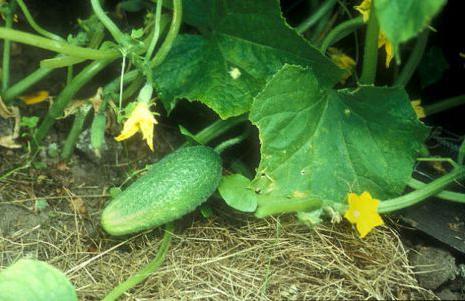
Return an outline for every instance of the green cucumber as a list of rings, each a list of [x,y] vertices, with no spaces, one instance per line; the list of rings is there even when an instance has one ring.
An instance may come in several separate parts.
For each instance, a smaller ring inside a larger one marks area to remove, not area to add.
[[[221,179],[222,168],[220,155],[210,148],[203,146],[195,146],[180,149],[168,155],[151,167],[146,173],[133,183],[124,191],[117,195],[103,211],[101,221],[104,230],[108,233],[115,236],[128,234],[141,231],[159,226],[177,219],[194,210],[205,201],[217,188]]]

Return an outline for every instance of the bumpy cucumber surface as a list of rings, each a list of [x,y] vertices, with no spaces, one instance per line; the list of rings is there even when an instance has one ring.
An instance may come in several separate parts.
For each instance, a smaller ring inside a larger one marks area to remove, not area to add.
[[[156,227],[177,219],[192,211],[206,200],[216,189],[220,183],[222,169],[220,156],[211,148],[203,146],[195,146],[180,149],[168,155],[151,167],[148,171],[114,199],[103,211],[101,221],[104,230],[111,235],[124,235]]]

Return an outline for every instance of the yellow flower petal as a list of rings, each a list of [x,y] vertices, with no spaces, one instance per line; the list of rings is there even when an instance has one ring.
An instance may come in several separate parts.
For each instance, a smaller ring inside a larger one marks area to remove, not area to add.
[[[31,105],[35,104],[40,103],[48,99],[49,99],[49,92],[44,90],[42,90],[35,93],[27,95],[22,96],[18,97],[27,105]]]
[[[346,212],[344,216],[351,224],[356,224],[356,228],[362,238],[366,236],[372,229],[376,227],[384,224],[384,223],[380,215],[378,214],[377,209],[379,205],[379,200],[373,199],[369,192],[365,191],[360,195],[353,193],[349,193],[348,196],[349,209]]]
[[[420,119],[425,118],[426,116],[425,110],[421,104],[421,99],[416,99],[418,100],[413,100],[412,99],[411,104],[419,120]]]
[[[149,108],[148,105],[140,101],[124,124],[123,129],[120,135],[114,138],[117,141],[121,141],[129,138],[139,131],[142,133],[143,138],[146,142],[151,150],[154,151],[153,144],[153,136],[154,126],[157,122]]]
[[[371,0],[364,0],[360,5],[356,6],[354,6],[354,10],[355,9],[361,13],[362,17],[364,22],[367,22],[369,18],[370,14],[371,2]]]
[[[386,59],[385,64],[386,68],[389,68],[391,62],[394,56],[393,47],[392,43],[387,39],[386,35],[382,32],[380,32],[378,40],[378,48],[382,48],[384,46],[386,54]]]

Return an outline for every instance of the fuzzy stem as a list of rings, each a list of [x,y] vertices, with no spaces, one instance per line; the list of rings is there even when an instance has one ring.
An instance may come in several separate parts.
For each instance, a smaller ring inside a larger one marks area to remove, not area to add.
[[[424,106],[425,114],[428,116],[445,111],[446,110],[453,108],[457,106],[465,104],[465,94],[461,95],[442,100],[432,104]]]
[[[173,16],[169,30],[163,43],[154,57],[151,63],[152,68],[157,66],[162,63],[168,54],[179,32],[180,27],[182,22],[182,0],[173,0]]]
[[[360,79],[360,84],[367,85],[373,85],[375,80],[377,68],[378,50],[378,45],[379,27],[377,19],[375,14],[375,10],[372,3],[372,7],[370,11],[370,16],[368,22],[367,30],[365,40],[364,55],[363,59],[362,72]]]
[[[171,241],[172,233],[174,228],[173,223],[169,223],[166,227],[164,235],[160,246],[157,253],[156,257],[141,270],[120,284],[104,297],[103,301],[113,301],[118,299],[124,293],[143,281],[152,274],[160,267],[163,262],[168,250]]]
[[[409,207],[416,204],[429,197],[437,194],[446,188],[450,184],[457,180],[459,180],[465,176],[465,168],[461,167],[456,167],[449,173],[439,178],[417,190],[402,196],[393,199],[387,200],[380,202],[378,209],[378,213],[386,213],[398,210]]]
[[[406,86],[410,80],[420,62],[422,58],[428,41],[429,29],[427,29],[419,36],[417,40],[413,50],[408,60],[402,70],[394,85],[397,86]]]
[[[296,27],[296,31],[301,34],[308,30],[310,28],[314,25],[333,8],[337,1],[338,0],[326,0],[318,9],[315,13],[311,15],[300,24]]]
[[[95,61],[90,64],[80,72],[77,76],[73,78],[72,82],[68,85],[65,88],[59,95],[56,100],[50,108],[47,114],[38,129],[34,136],[34,142],[36,145],[40,145],[57,118],[61,116],[64,110],[76,93],[99,72],[114,60],[112,59],[103,60]]]
[[[320,49],[322,53],[326,53],[327,50],[330,46],[344,38],[353,32],[364,24],[362,17],[358,17],[353,19],[348,20],[338,25],[331,30],[328,34],[323,41]]]
[[[58,41],[53,40],[36,35],[8,28],[0,27],[0,38],[3,39],[28,45],[35,47],[49,50],[75,57],[93,60],[116,58],[120,55],[120,52],[113,50],[99,50],[81,47],[72,45],[66,42]]]
[[[100,0],[91,0],[91,2],[92,8],[95,14],[100,21],[110,33],[116,41],[121,45],[124,41],[124,35],[119,29],[115,23],[109,18],[103,10],[100,4]]]

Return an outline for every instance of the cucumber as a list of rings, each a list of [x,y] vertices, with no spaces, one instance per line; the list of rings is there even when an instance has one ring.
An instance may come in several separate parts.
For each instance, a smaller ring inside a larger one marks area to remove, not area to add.
[[[125,190],[116,196],[103,211],[101,221],[104,230],[108,233],[115,236],[130,234],[159,226],[177,219],[192,211],[206,200],[217,188],[221,179],[222,168],[220,155],[212,149],[204,146],[195,146],[180,149],[168,155],[151,167],[148,171]]]

